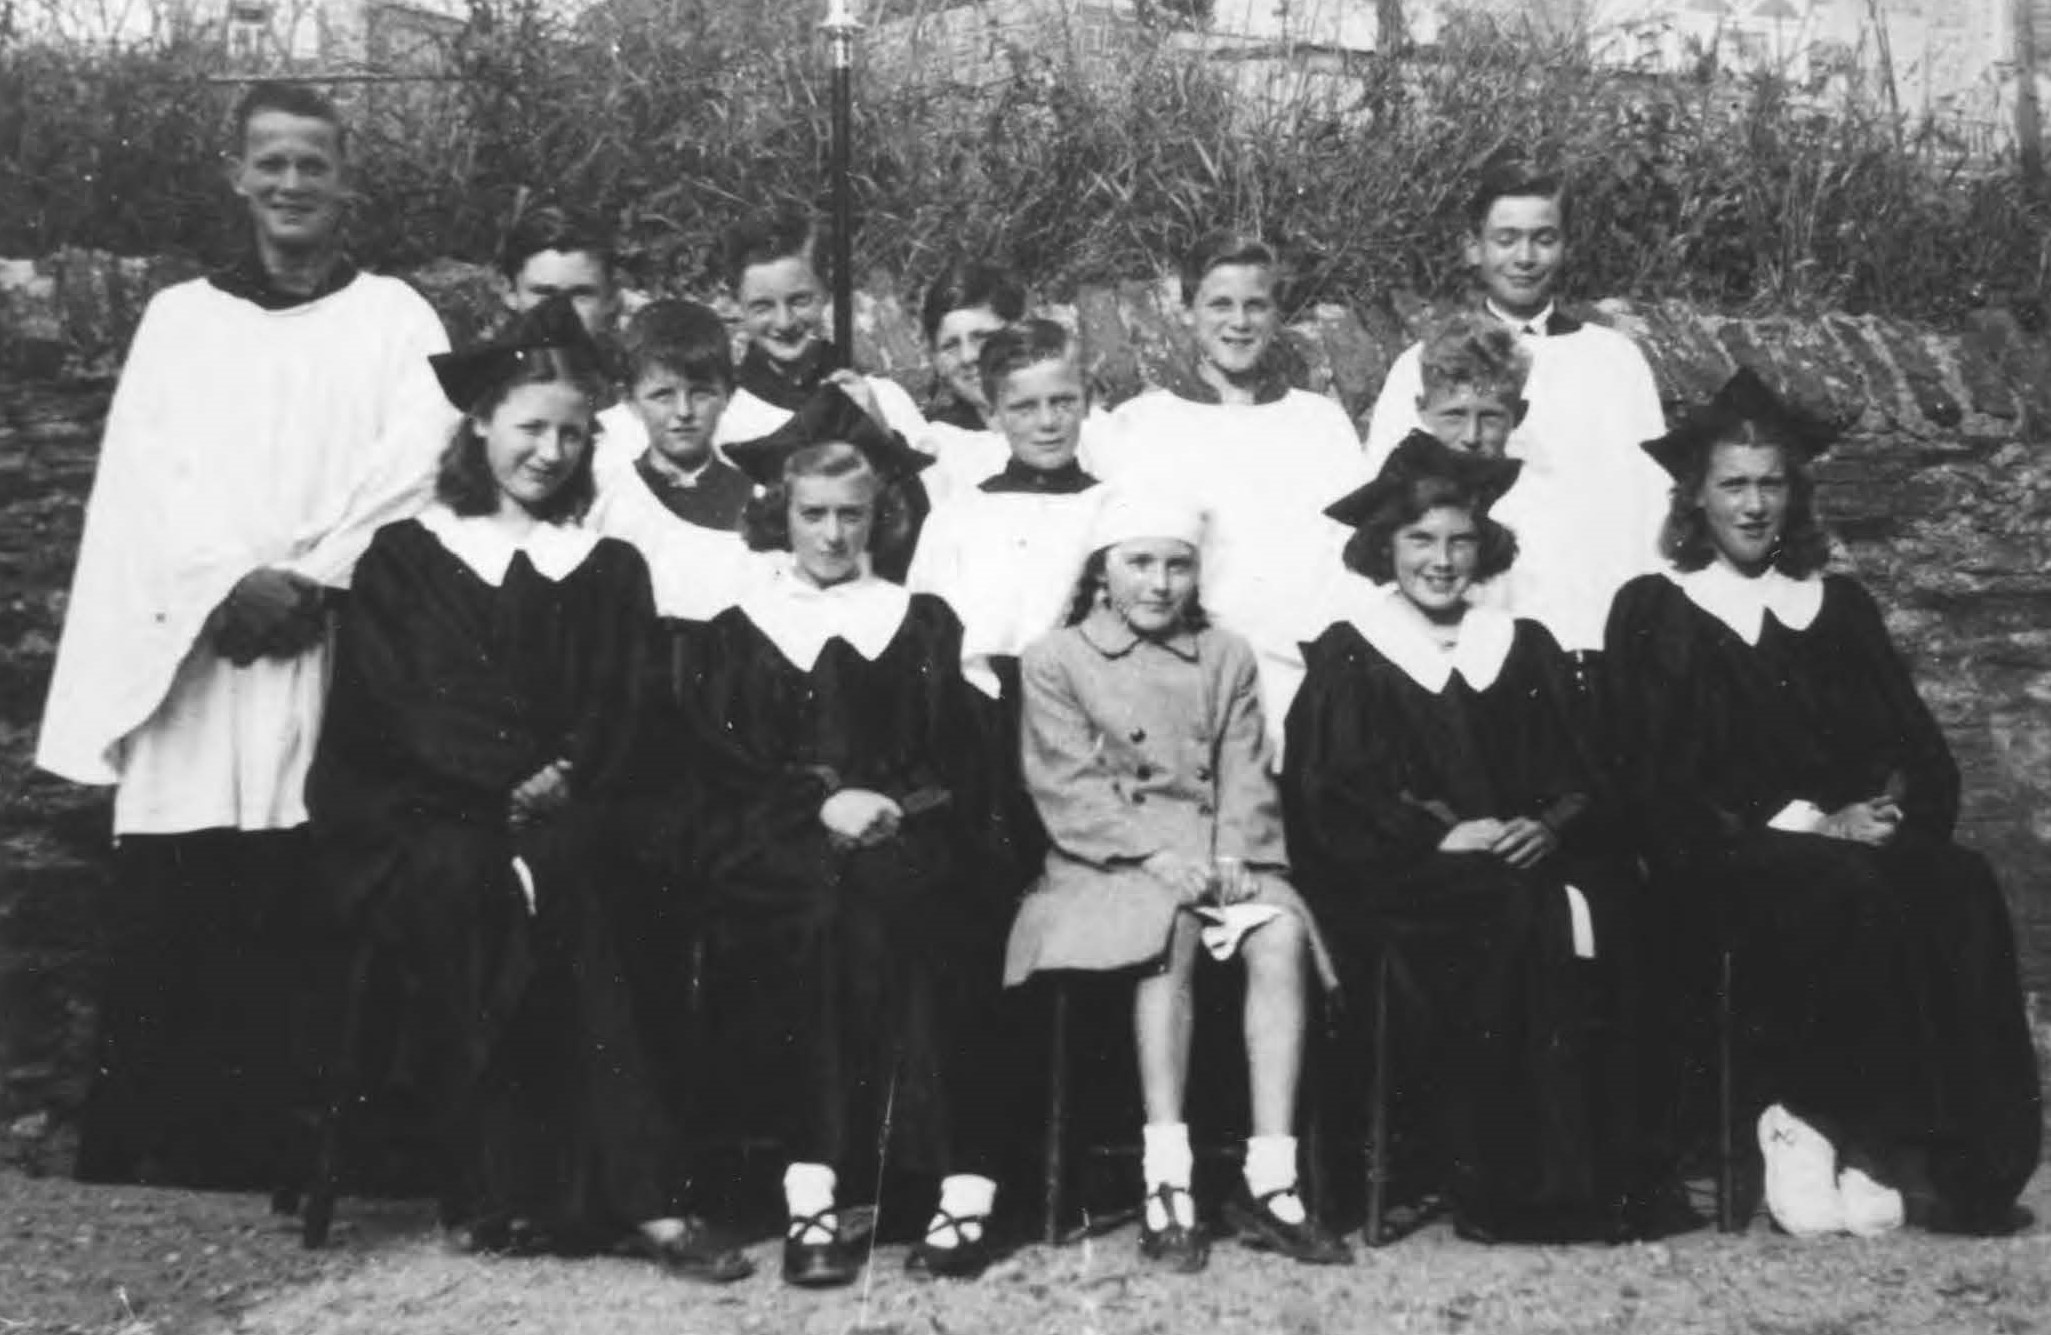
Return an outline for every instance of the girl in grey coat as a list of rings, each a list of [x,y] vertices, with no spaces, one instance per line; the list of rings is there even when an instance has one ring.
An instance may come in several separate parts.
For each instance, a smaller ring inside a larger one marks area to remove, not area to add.
[[[1240,956],[1247,970],[1245,1014],[1253,1119],[1242,1188],[1227,1206],[1228,1217],[1249,1244],[1322,1265],[1351,1260],[1346,1246],[1308,1217],[1300,1199],[1294,1126],[1310,965],[1324,960],[1309,913],[1286,879],[1287,859],[1252,651],[1240,637],[1208,625],[1196,598],[1203,517],[1194,507],[1166,497],[1113,493],[1099,514],[1066,626],[1029,646],[1022,658],[1024,775],[1051,841],[1043,875],[1021,908],[1009,942],[1006,984],[1018,984],[1040,969],[1138,970],[1133,1017],[1144,1109],[1142,1255],[1188,1273],[1203,1269],[1209,1251],[1189,1193],[1192,1160],[1183,1108],[1192,1031],[1192,982],[1200,944],[1220,959]]]

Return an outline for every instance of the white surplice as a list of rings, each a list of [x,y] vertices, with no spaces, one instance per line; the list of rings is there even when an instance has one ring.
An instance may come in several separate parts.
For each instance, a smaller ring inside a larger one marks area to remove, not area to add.
[[[116,784],[115,833],[179,833],[210,828],[279,829],[304,823],[303,782],[319,731],[328,665],[324,643],[288,660],[262,659],[240,668],[215,655],[200,635],[208,616],[245,574],[270,565],[343,589],[376,527],[416,512],[428,500],[436,462],[455,420],[426,358],[448,347],[441,322],[425,300],[397,279],[361,274],[332,294],[273,311],[199,280],[170,287],[151,300],[136,334],[110,410],[38,747],[37,764],[78,783]]]
[[[1526,389],[1529,412],[1510,438],[1507,454],[1525,461],[1525,471],[1492,512],[1519,537],[1519,556],[1510,573],[1482,595],[1518,616],[1538,621],[1570,652],[1601,649],[1610,602],[1623,582],[1661,567],[1657,546],[1672,481],[1639,447],[1667,430],[1655,380],[1644,356],[1628,337],[1596,324],[1580,324],[1567,333],[1525,336],[1534,361]],[[1377,473],[1398,442],[1421,424],[1418,414],[1421,345],[1414,345],[1397,357],[1376,403],[1366,439],[1368,469]]]

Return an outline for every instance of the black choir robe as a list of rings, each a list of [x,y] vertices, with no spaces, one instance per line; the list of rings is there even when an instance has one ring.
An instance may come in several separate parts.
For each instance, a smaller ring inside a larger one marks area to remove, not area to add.
[[[1497,1237],[1553,1237],[1609,1228],[1630,1187],[1630,1120],[1610,1114],[1598,1135],[1588,1095],[1592,1083],[1613,1091],[1628,1086],[1628,1072],[1607,1071],[1596,1081],[1582,1049],[1583,1013],[1566,884],[1580,888],[1591,910],[1596,950],[1624,1007],[1634,986],[1635,870],[1612,851],[1610,816],[1586,745],[1572,727],[1570,666],[1549,633],[1536,622],[1518,620],[1492,682],[1478,689],[1457,669],[1431,690],[1348,622],[1337,622],[1306,648],[1307,675],[1287,719],[1282,788],[1288,845],[1299,885],[1333,948],[1348,994],[1370,1004],[1370,964],[1379,950],[1392,952],[1392,1076],[1401,1091],[1427,1085],[1452,1205],[1468,1227]],[[1535,867],[1518,871],[1490,854],[1440,852],[1442,837],[1457,821],[1521,816],[1542,819],[1560,835],[1561,848]],[[1611,1047],[1607,1061],[1629,1063],[1630,1044]],[[1464,634],[1495,614],[1476,609]]]
[[[407,977],[407,1024],[425,1088],[449,1138],[444,1222],[481,1225],[523,1218],[563,1245],[597,1244],[638,1221],[670,1214],[670,1126],[649,1071],[621,951],[641,933],[643,879],[626,832],[651,779],[637,748],[650,729],[652,605],[646,566],[630,545],[601,538],[572,570],[548,579],[519,551],[495,588],[416,520],[382,528],[359,565],[340,639],[329,710],[307,792],[327,886],[381,955]],[[572,762],[570,806],[517,834],[508,825],[510,791],[558,757]],[[517,856],[531,872],[536,906],[531,912],[512,864]]]
[[[1758,606],[1745,636],[1666,576],[1647,575],[1624,586],[1612,611],[1606,644],[1620,772],[1627,777],[1670,948],[1678,1019],[1697,1015],[1719,941],[1733,946],[1741,1124],[1775,1101],[1817,1126],[1840,1148],[1875,1159],[1884,1179],[1902,1180],[1909,1150],[1924,1158],[1940,1212],[1965,1227],[1998,1226],[2038,1161],[2041,1109],[2034,1054],[2024,1018],[2009,914],[1987,863],[1952,841],[1960,778],[1940,729],[1920,699],[1870,595],[1851,578],[1823,576],[1819,590],[1771,576],[1813,608],[1813,619],[1798,629]],[[1894,840],[1880,849],[1769,825],[1797,800],[1824,814],[1888,792],[1905,814]]]
[[[690,643],[693,670],[684,695],[694,727],[720,749],[706,766],[703,820],[691,839],[708,947],[706,995],[723,1107],[713,1115],[772,1131],[791,1161],[826,1163],[847,1175],[870,1164],[887,1120],[891,1165],[913,1172],[988,1172],[998,1120],[1010,1114],[989,1075],[1002,948],[1017,873],[993,873],[988,824],[992,705],[960,675],[960,623],[943,601],[864,579],[866,593],[903,606],[901,622],[883,624],[864,653],[838,633],[826,639],[814,662],[801,668],[749,616],[753,598],[713,619]],[[907,811],[897,836],[873,848],[837,849],[820,818],[821,805],[840,788],[866,789],[892,797]],[[786,567],[770,584],[794,578]]]

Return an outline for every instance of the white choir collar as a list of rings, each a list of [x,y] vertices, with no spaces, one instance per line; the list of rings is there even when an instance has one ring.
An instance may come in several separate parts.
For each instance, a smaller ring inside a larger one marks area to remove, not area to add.
[[[488,516],[458,516],[442,502],[434,502],[418,515],[419,522],[449,551],[492,587],[501,586],[515,554],[524,551],[537,573],[558,583],[583,564],[601,537],[593,531],[570,524],[536,523],[524,537],[516,539]]]
[[[1528,319],[1520,319],[1503,310],[1492,298],[1486,298],[1484,305],[1489,314],[1506,324],[1519,334],[1542,338],[1546,336],[1548,328],[1556,309],[1556,303],[1549,302],[1537,313]]]
[[[1669,569],[1665,573],[1698,607],[1720,620],[1748,645],[1756,645],[1760,638],[1765,614],[1770,611],[1785,628],[1797,631],[1806,629],[1817,617],[1823,601],[1823,580],[1815,574],[1796,579],[1772,569],[1756,577],[1745,577],[1723,562],[1714,560],[1707,566],[1686,574]]]
[[[1495,608],[1470,605],[1460,624],[1459,637],[1451,649],[1440,646],[1431,635],[1428,621],[1394,583],[1375,587],[1357,602],[1349,620],[1365,639],[1424,689],[1435,694],[1443,691],[1456,671],[1475,691],[1485,690],[1495,682],[1516,634],[1514,618]]]
[[[798,670],[810,672],[829,640],[839,638],[871,662],[886,649],[905,620],[911,595],[901,586],[877,578],[865,568],[861,577],[822,589],[795,572],[794,558],[786,557],[771,564],[767,574],[739,602],[740,609]]]

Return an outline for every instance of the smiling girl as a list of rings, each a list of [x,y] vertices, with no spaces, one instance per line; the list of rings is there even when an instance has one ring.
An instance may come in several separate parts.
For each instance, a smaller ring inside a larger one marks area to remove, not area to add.
[[[434,502],[420,517],[381,528],[359,565],[339,644],[331,704],[307,791],[328,884],[346,916],[408,980],[423,1082],[445,1138],[442,1220],[459,1247],[485,1251],[626,1247],[695,1279],[739,1279],[751,1266],[672,1208],[670,1122],[649,1075],[621,950],[637,928],[630,911],[637,870],[620,857],[626,805],[654,784],[639,742],[651,707],[643,686],[654,620],[647,570],[633,548],[576,525],[590,495],[590,431],[603,380],[595,353],[568,299],[554,298],[519,318],[503,341],[433,360],[445,391],[464,414],[443,458]]]
[[[1431,1088],[1428,1186],[1448,1191],[1461,1233],[1480,1240],[1560,1238],[1612,1231],[1624,1201],[1618,1169],[1596,1161],[1578,1068],[1576,956],[1628,985],[1630,870],[1611,850],[1590,752],[1569,721],[1567,660],[1542,625],[1469,603],[1474,586],[1501,575],[1516,557],[1515,540],[1487,511],[1518,476],[1519,463],[1458,452],[1426,435],[1405,439],[1373,482],[1330,507],[1331,516],[1357,527],[1345,563],[1355,574],[1346,614],[1306,648],[1307,676],[1289,717],[1283,787],[1288,832],[1307,896],[1332,936],[1351,995],[1373,997],[1374,964],[1387,955],[1398,1089]],[[1628,1139],[1612,1122],[1609,1144]]]

